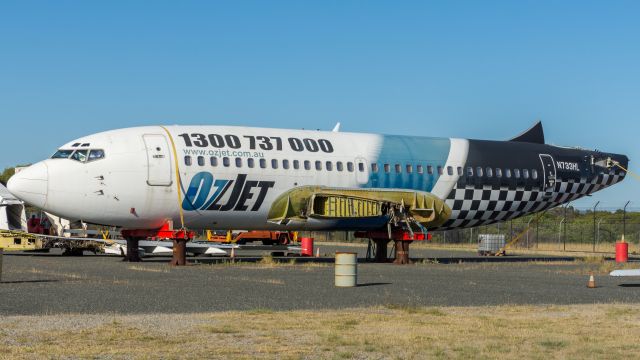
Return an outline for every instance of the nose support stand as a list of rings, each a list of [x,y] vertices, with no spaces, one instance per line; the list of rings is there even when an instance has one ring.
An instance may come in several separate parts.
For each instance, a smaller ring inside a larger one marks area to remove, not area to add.
[[[138,251],[139,244],[139,240],[148,238],[159,239],[169,239],[173,241],[173,253],[170,265],[175,266],[182,266],[187,264],[186,257],[186,242],[194,238],[195,232],[182,229],[178,230],[173,230],[173,225],[171,221],[167,221],[160,229],[129,229],[120,231],[122,235],[127,241],[127,253],[123,261],[136,262],[141,261]]]

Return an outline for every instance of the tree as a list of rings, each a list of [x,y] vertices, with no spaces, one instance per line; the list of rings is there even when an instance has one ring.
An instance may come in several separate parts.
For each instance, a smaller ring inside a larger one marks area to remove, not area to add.
[[[18,167],[26,167],[30,165],[31,164],[28,164],[24,165],[18,165],[15,167],[6,167],[0,175],[0,183],[1,183],[6,186],[7,182],[8,182],[9,178],[15,174],[15,168]]]
[[[1,183],[6,186],[6,184],[9,178],[14,175],[15,171],[15,167],[7,167],[9,168],[5,168],[3,172],[0,175],[0,183]]]

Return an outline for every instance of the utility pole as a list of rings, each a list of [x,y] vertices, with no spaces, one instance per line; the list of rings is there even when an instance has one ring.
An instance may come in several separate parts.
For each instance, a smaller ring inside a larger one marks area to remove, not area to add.
[[[599,200],[594,206],[593,211],[593,251],[595,254],[596,248],[596,209],[600,202]]]

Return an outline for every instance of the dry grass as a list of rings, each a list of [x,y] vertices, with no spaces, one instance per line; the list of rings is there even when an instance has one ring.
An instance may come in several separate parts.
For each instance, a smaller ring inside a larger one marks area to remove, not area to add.
[[[219,268],[220,266],[229,267],[241,267],[245,269],[254,269],[258,270],[282,268],[295,268],[296,270],[309,271],[315,268],[321,268],[332,267],[333,263],[326,263],[310,261],[299,261],[295,258],[287,259],[276,259],[271,256],[265,256],[255,262],[250,262],[236,261],[232,259],[227,260],[210,264],[202,264],[199,266],[215,269]]]
[[[565,249],[562,243],[553,242],[551,243],[539,243],[530,248],[520,247],[520,243],[514,245],[507,248],[507,254],[534,255],[536,254],[562,256],[574,256],[578,257],[589,256],[593,256],[593,245],[589,243],[567,243]],[[425,242],[413,242],[412,248],[427,249],[455,250],[468,251],[476,251],[478,245],[466,243],[448,244]],[[615,244],[609,243],[600,243],[595,246],[596,253],[605,256],[613,256],[615,253]],[[629,243],[629,254],[632,255],[638,253],[634,248],[634,244]]]
[[[129,281],[125,279],[119,279],[114,277],[113,279],[107,279],[100,277],[91,277],[86,274],[80,274],[72,272],[64,272],[54,271],[46,269],[40,269],[32,268],[25,271],[27,273],[36,274],[54,278],[60,278],[66,282],[77,282],[98,284],[102,284],[107,283],[121,285],[128,285]]]
[[[166,267],[152,267],[140,265],[131,265],[127,267],[130,270],[146,272],[163,273],[170,273],[170,269]]]
[[[313,311],[275,312],[258,308],[254,311],[200,314],[126,315],[7,316],[0,318],[0,358],[233,358],[248,359],[259,358],[288,359],[311,358],[460,358],[511,359],[517,357],[542,359],[551,358],[638,358],[640,352],[640,305],[507,306],[491,307],[416,307],[399,304],[390,304],[384,307],[331,311]]]
[[[586,265],[586,270],[598,275],[608,275],[611,271],[621,269],[634,269],[639,267],[639,263],[617,263],[613,261],[609,260],[605,260],[603,256],[592,256],[588,257],[585,257],[578,260],[577,263],[581,263]]]

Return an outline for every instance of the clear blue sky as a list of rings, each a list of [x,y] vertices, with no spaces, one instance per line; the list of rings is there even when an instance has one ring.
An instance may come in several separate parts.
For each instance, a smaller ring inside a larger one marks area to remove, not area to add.
[[[639,169],[640,95],[640,1],[344,1],[11,1],[0,1],[0,118],[3,136],[0,145],[0,167],[37,161],[49,156],[59,145],[73,138],[108,129],[147,124],[222,124],[329,129],[339,120],[346,131],[501,139],[510,138],[541,118],[549,143],[580,146],[628,154],[632,168]],[[624,183],[578,203],[586,207],[601,199],[603,207],[621,207],[627,199],[640,208],[640,182],[628,178]]]

